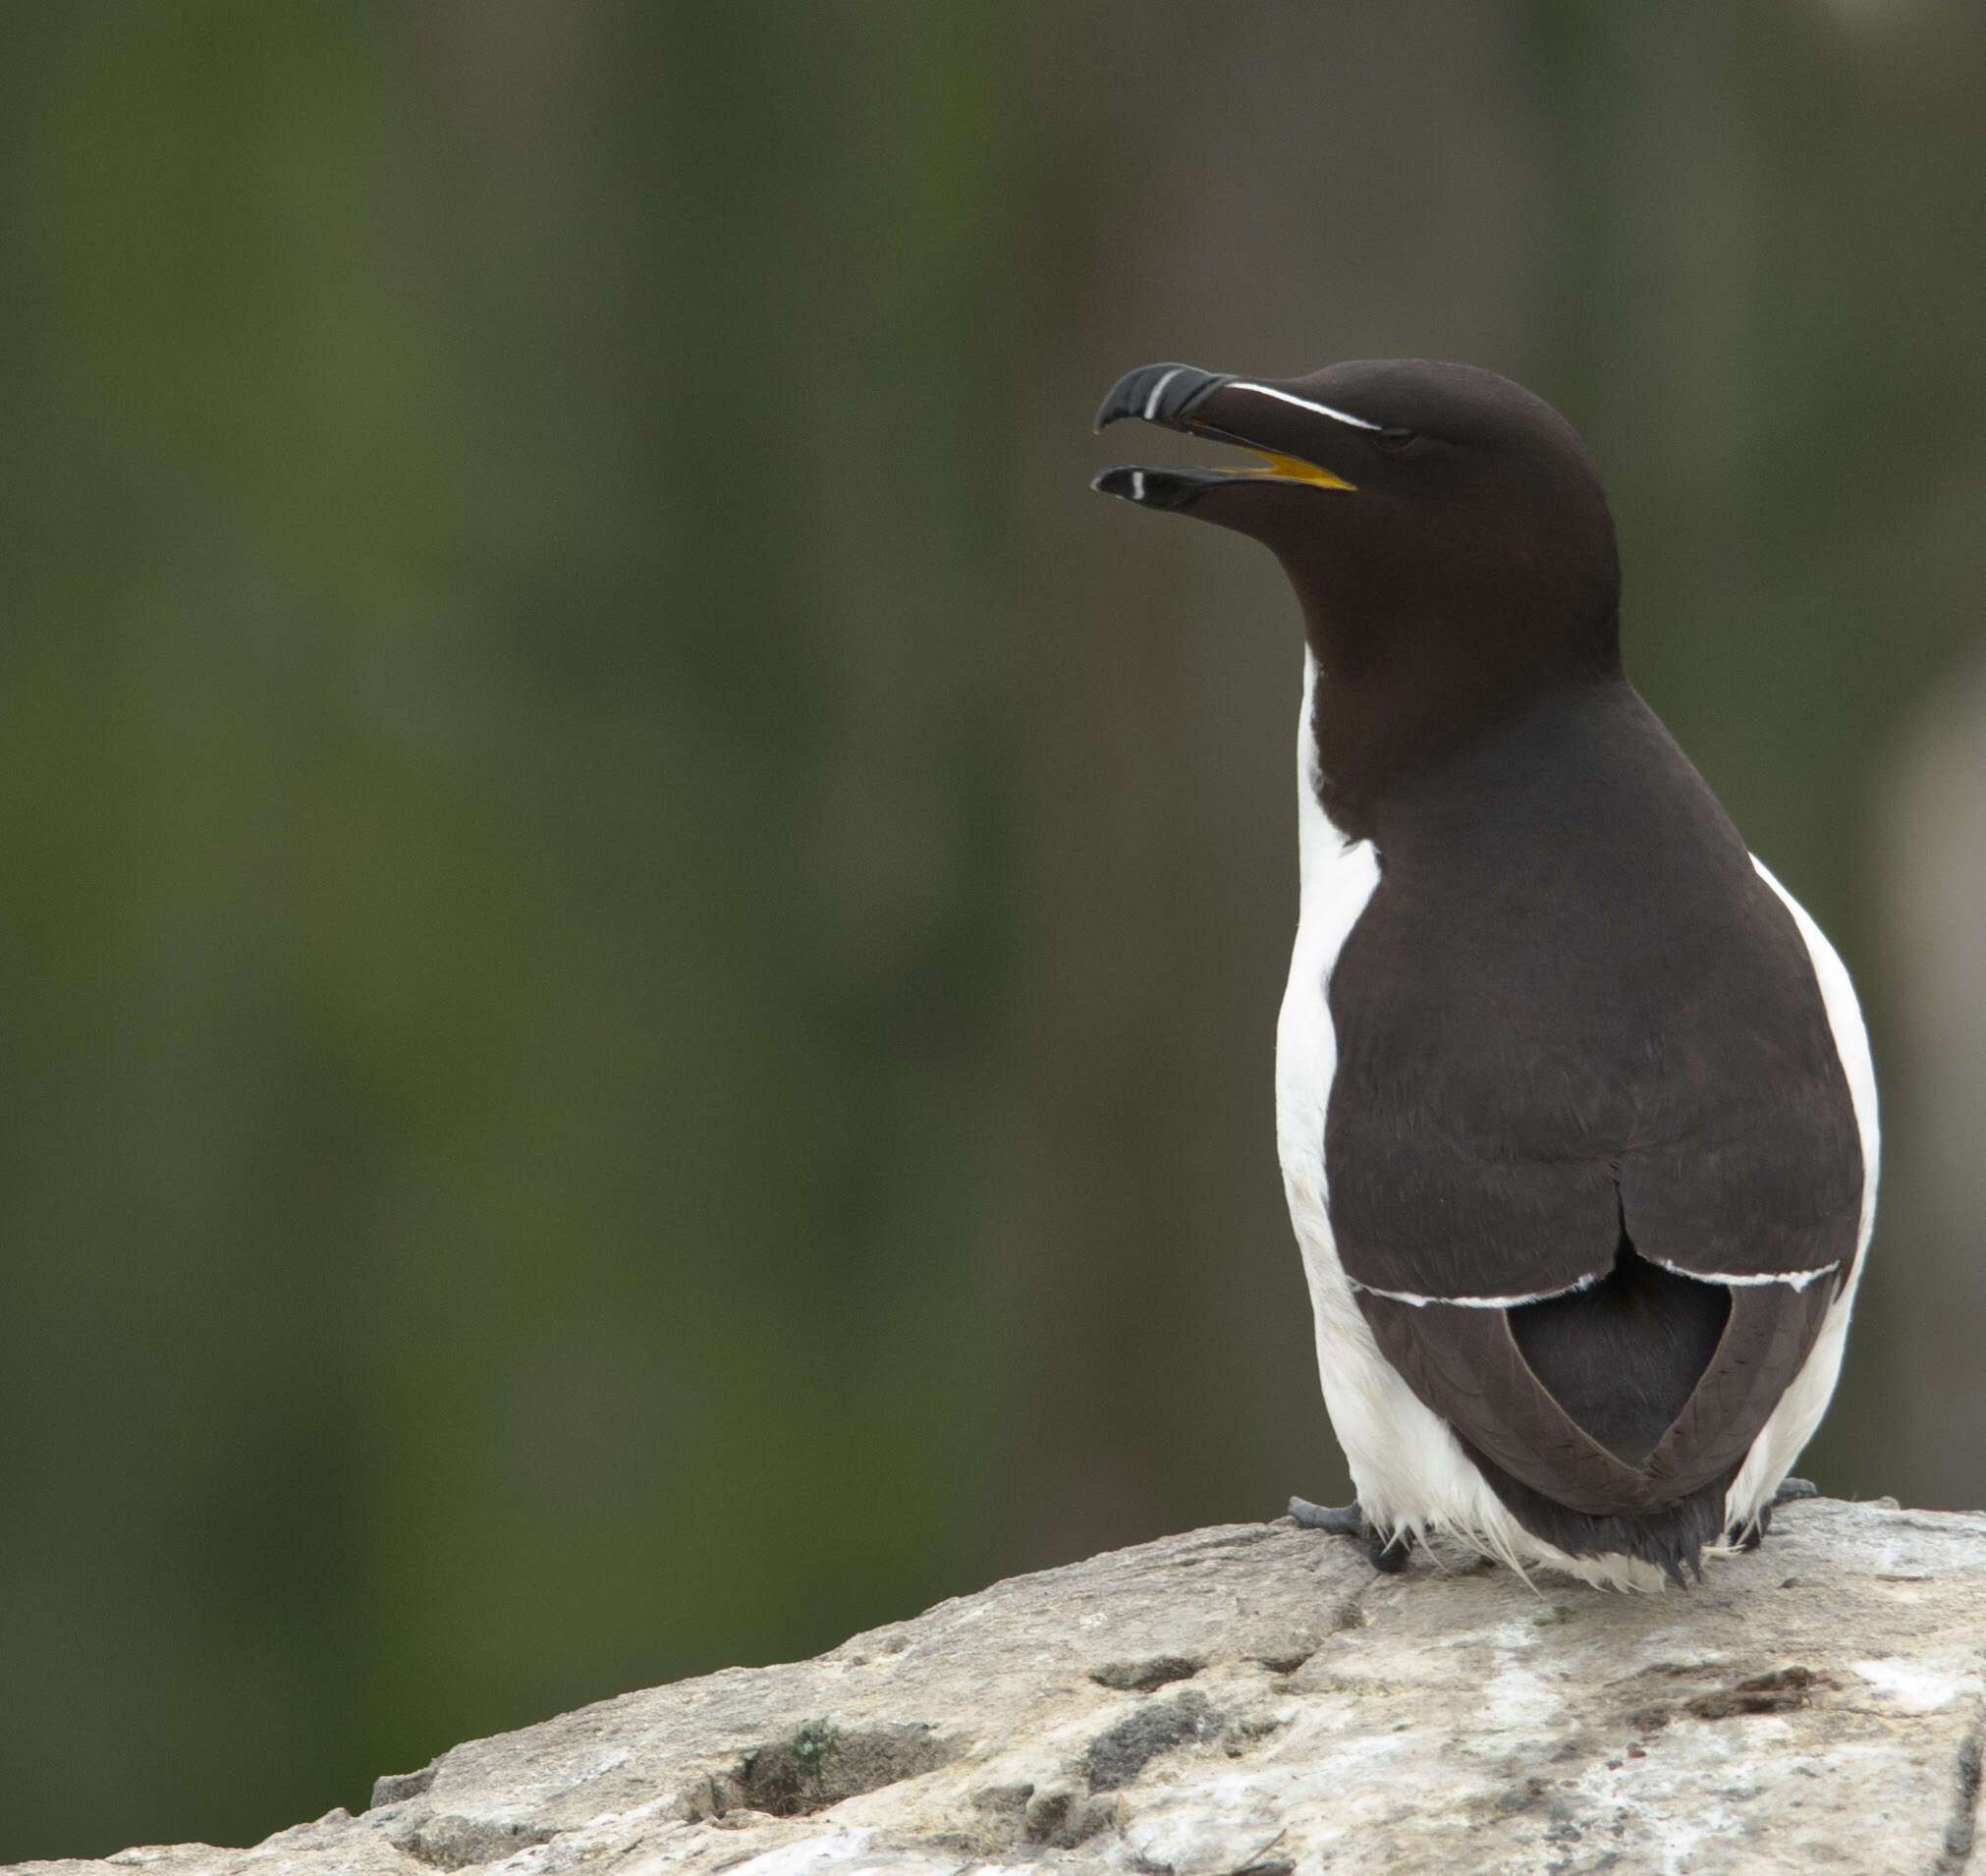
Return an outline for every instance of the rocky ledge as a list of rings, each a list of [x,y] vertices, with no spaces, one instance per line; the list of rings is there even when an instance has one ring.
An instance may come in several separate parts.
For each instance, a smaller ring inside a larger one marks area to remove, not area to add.
[[[502,1862],[508,1876],[589,1869],[637,1876],[1025,1867],[1285,1876],[1297,1872],[1841,1872],[1956,1876],[1971,1859],[1986,1715],[1986,1517],[1815,1500],[1785,1507],[1762,1550],[1710,1560],[1701,1588],[1639,1598],[1422,1554],[1404,1574],[1377,1575],[1352,1543],[1279,1523],[1205,1529],[1006,1582],[858,1637],[809,1663],[732,1671],[618,1698],[512,1735],[456,1746],[422,1771],[382,1778],[363,1816],[337,1811],[245,1850],[192,1846],[128,1850],[103,1862],[16,1865],[37,1876],[141,1868],[161,1876],[417,1876]]]

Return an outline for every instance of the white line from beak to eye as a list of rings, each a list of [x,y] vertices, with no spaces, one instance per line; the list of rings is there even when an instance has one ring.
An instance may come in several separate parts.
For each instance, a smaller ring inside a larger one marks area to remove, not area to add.
[[[1155,386],[1149,395],[1143,413],[1144,419],[1149,421],[1154,419],[1163,392],[1173,379],[1179,375],[1184,367],[1175,367],[1165,373]]]
[[[1144,494],[1144,472],[1140,469],[1133,469],[1132,474],[1132,495],[1134,500],[1142,502]]]
[[[1227,388],[1243,391],[1251,391],[1363,430],[1377,432],[1386,426],[1325,405],[1313,402],[1268,386],[1246,381],[1235,381]]]

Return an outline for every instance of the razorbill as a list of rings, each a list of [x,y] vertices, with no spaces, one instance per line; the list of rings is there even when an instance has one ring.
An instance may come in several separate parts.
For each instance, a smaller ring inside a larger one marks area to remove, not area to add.
[[[1343,1511],[1292,1502],[1302,1521],[1360,1535],[1383,1568],[1437,1529],[1519,1568],[1542,1563],[1617,1587],[1683,1583],[1708,1545],[1758,1542],[1776,1499],[1807,1490],[1786,1476],[1831,1398],[1874,1214],[1879,1128],[1868,1044],[1847,970],[1811,918],[1753,856],[1705,783],[1622,672],[1616,534],[1598,475],[1574,430],[1539,398],[1492,372],[1460,364],[1391,359],[1345,362],[1300,378],[1269,381],[1163,362],[1131,372],[1104,399],[1097,427],[1129,416],[1253,452],[1245,469],[1111,468],[1094,486],[1148,509],[1181,511],[1254,537],[1276,553],[1299,599],[1306,646],[1298,743],[1300,914],[1277,1039],[1278,1149],[1311,1294],[1324,1396],[1358,1494]]]

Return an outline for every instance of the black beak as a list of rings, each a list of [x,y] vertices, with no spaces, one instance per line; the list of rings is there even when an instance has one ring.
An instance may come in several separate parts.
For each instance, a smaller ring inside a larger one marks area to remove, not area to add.
[[[1174,510],[1188,507],[1203,489],[1237,480],[1234,472],[1200,469],[1117,467],[1105,470],[1093,477],[1090,486],[1096,491],[1123,498],[1149,509]]]
[[[1091,487],[1150,509],[1182,510],[1192,506],[1204,491],[1218,487],[1281,483],[1350,489],[1354,485],[1336,473],[1286,452],[1288,447],[1238,432],[1212,420],[1207,409],[1232,404],[1215,396],[1230,385],[1275,399],[1283,395],[1272,387],[1176,362],[1140,366],[1120,378],[1103,401],[1094,425],[1097,430],[1131,416],[1162,427],[1242,448],[1264,459],[1264,467],[1241,469],[1116,467],[1095,476]],[[1231,411],[1222,410],[1231,424],[1236,419]]]
[[[1160,363],[1139,367],[1123,376],[1109,392],[1098,411],[1094,427],[1097,432],[1117,420],[1133,416],[1168,427],[1180,428],[1195,405],[1216,389],[1234,380],[1232,374],[1219,374],[1179,363]]]

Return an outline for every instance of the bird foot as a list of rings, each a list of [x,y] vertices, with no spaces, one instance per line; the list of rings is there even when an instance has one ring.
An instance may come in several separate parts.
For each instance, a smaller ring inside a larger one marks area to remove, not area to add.
[[[1407,1568],[1412,1542],[1411,1535],[1403,1529],[1387,1539],[1369,1522],[1357,1501],[1341,1508],[1322,1507],[1296,1496],[1289,1501],[1289,1514],[1300,1526],[1356,1538],[1373,1567],[1384,1573],[1396,1573]]]
[[[1738,1540],[1738,1549],[1745,1554],[1758,1549],[1771,1528],[1772,1515],[1775,1506],[1819,1496],[1818,1489],[1810,1480],[1789,1476],[1782,1481],[1766,1504],[1760,1507],[1755,1518]]]
[[[1773,1505],[1769,1503],[1759,1509],[1753,1520],[1743,1530],[1738,1539],[1738,1548],[1741,1553],[1748,1554],[1757,1550],[1770,1532]]]

